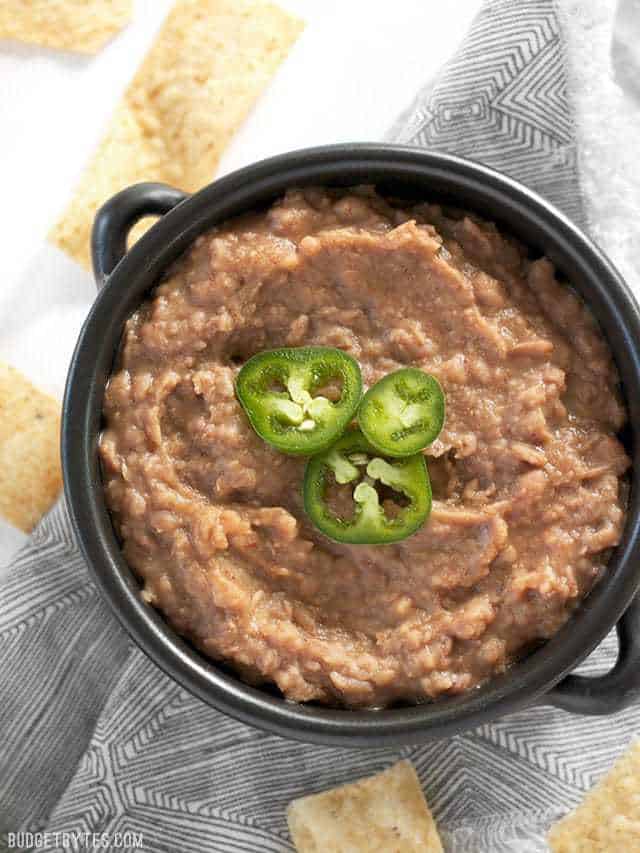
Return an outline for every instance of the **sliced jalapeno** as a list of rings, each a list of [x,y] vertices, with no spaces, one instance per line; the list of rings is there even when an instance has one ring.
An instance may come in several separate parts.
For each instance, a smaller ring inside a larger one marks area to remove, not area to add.
[[[399,541],[413,534],[422,526],[429,514],[431,506],[431,489],[426,465],[422,453],[400,459],[385,459],[369,442],[359,429],[350,429],[327,450],[307,462],[304,480],[304,504],[307,514],[320,531],[335,541],[354,544],[381,544]]]
[[[337,349],[325,347],[300,347],[264,351],[250,358],[241,369],[236,380],[236,393],[254,429],[261,438],[283,452],[296,455],[312,455],[326,448],[342,433],[353,417],[362,394],[362,381],[359,365],[351,356]]]
[[[403,368],[385,376],[365,393],[359,408],[358,419],[360,427],[370,443],[382,453],[392,457],[404,457],[417,453],[433,442],[442,429],[445,415],[445,398],[439,382],[432,376],[416,368]]]

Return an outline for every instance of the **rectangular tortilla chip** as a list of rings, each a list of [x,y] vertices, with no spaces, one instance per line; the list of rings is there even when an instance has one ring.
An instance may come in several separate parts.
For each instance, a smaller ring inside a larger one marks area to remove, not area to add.
[[[335,789],[293,801],[288,808],[288,820],[291,836],[298,853],[442,853],[442,847],[433,818],[429,810],[414,769],[409,761],[403,760],[381,773]]]
[[[0,512],[10,523],[28,533],[45,512],[50,508],[60,491],[62,483],[59,450],[60,406],[56,400],[38,390],[21,373],[0,361]]]
[[[89,54],[96,54],[107,41],[123,28],[131,20],[133,0],[0,0],[0,38],[6,38],[53,48]]]
[[[640,740],[616,762],[611,770],[586,796],[583,802],[573,811],[554,825],[547,836],[552,853],[613,853],[617,851],[640,851]]]
[[[158,36],[116,110],[111,125],[83,175],[68,208],[50,234],[51,241],[89,269],[90,265],[90,231],[95,211],[112,195],[132,183],[151,180],[165,182],[191,193],[211,181],[223,151],[299,35],[303,24],[272,4],[258,0],[179,0],[169,15]]]

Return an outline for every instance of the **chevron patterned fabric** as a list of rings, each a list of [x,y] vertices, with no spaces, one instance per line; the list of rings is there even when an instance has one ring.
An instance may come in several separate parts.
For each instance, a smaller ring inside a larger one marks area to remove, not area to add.
[[[491,0],[486,3],[456,55],[419,94],[411,106],[396,122],[389,135],[390,141],[448,152],[475,159],[506,173],[545,196],[581,225],[586,224],[577,165],[576,146],[571,105],[568,100],[566,60],[555,0],[529,0],[525,3],[511,0]]]
[[[0,640],[2,699],[0,710],[0,848],[6,850],[8,833],[23,829],[55,832],[144,833],[144,850],[192,853],[283,853],[291,850],[284,811],[289,800],[379,771],[401,757],[410,759],[416,768],[449,853],[542,853],[547,826],[577,803],[640,729],[639,706],[607,718],[582,718],[540,706],[450,739],[412,748],[359,751],[308,746],[261,733],[221,715],[178,687],[129,642],[93,586],[76,544],[63,502],[41,523],[1,580]],[[422,92],[390,132],[394,140],[471,156],[503,170],[539,190],[578,221],[584,222],[571,106],[568,102],[563,41],[553,0],[487,1],[458,54]],[[616,643],[611,635],[580,670],[591,673],[607,670],[615,659]]]

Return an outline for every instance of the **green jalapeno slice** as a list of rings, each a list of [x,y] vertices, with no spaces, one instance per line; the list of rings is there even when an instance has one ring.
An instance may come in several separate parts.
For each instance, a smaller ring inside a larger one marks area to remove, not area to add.
[[[361,430],[373,446],[382,453],[392,457],[410,456],[422,450],[434,441],[442,429],[445,416],[445,398],[439,382],[432,376],[416,368],[403,368],[385,376],[366,392],[359,407],[358,420]]]
[[[370,443],[358,428],[348,431],[328,449],[309,460],[306,467],[303,490],[305,511],[318,529],[336,542],[356,544],[382,544],[395,542],[406,538],[416,532],[425,522],[431,509],[431,488],[424,456],[420,454],[400,459],[385,459]]]
[[[328,347],[299,347],[264,351],[250,358],[243,366],[236,379],[236,392],[253,428],[261,438],[282,452],[295,455],[312,455],[326,448],[338,438],[353,418],[362,394],[362,381],[359,365],[352,357],[340,350]]]

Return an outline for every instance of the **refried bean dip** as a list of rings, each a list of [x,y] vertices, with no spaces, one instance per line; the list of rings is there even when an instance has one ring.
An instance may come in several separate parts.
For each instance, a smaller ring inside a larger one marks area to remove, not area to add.
[[[143,583],[143,598],[161,610],[174,628],[210,657],[231,664],[250,683],[275,682],[288,699],[358,707],[381,707],[398,700],[419,701],[472,689],[558,630],[606,567],[608,552],[619,541],[624,521],[624,472],[630,463],[616,435],[625,419],[612,359],[592,317],[577,297],[557,280],[549,259],[532,259],[524,248],[478,217],[428,204],[402,208],[365,187],[349,191],[293,190],[267,210],[226,223],[199,238],[125,325],[120,357],[106,390],[100,448],[107,501],[127,560]],[[447,418],[439,438],[425,450],[433,487],[433,510],[426,524],[413,536],[392,546],[339,545],[324,538],[304,516],[301,489],[305,459],[288,457],[267,446],[253,431],[234,394],[234,378],[245,359],[266,348],[320,344],[345,350],[360,362],[365,387],[402,366],[414,365],[437,377],[446,394]]]

